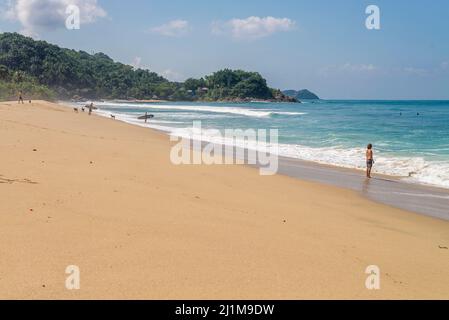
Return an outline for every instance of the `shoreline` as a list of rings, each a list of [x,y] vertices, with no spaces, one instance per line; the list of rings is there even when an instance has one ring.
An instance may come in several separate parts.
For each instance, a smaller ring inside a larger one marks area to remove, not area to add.
[[[283,157],[280,161],[280,173],[295,178],[322,183],[355,191],[364,197],[373,201],[412,212],[444,220],[449,222],[449,191],[448,189],[417,183],[405,182],[397,177],[373,173],[373,179],[365,179],[363,171],[318,163],[296,159]]]
[[[303,102],[299,100],[295,101],[289,101],[269,99],[253,99],[249,98],[239,99],[210,100],[206,99],[190,100],[174,100],[152,99],[100,99],[96,98],[98,99],[92,100],[87,99],[70,101],[72,103],[83,103],[92,101],[93,102],[102,102],[125,103],[129,102],[134,103],[209,103],[233,103],[237,104],[246,103],[278,103],[283,104],[287,103],[294,104],[300,104]],[[61,100],[56,100],[56,103],[67,103],[67,101]],[[315,101],[313,100],[305,100],[308,101]]]
[[[299,179],[322,183],[355,191],[368,199],[397,208],[403,209],[420,214],[449,221],[449,212],[445,209],[449,207],[449,189],[443,187],[417,182],[409,182],[402,180],[402,177],[378,173],[373,173],[373,179],[368,180],[364,177],[365,172],[360,169],[327,164],[295,158],[283,156],[279,156],[279,174]],[[150,127],[151,121],[145,125],[140,125],[123,120],[118,120],[133,126],[137,126],[156,131],[168,136],[171,134],[161,129]],[[108,118],[105,114],[96,113],[99,116]],[[209,143],[206,141],[201,141],[203,145]],[[419,197],[417,202],[415,197]]]
[[[263,177],[249,166],[174,166],[168,157],[173,144],[163,133],[95,115],[91,116],[66,107],[42,101],[36,101],[31,104],[0,103],[0,148],[3,152],[0,174],[0,191],[4,197],[0,204],[0,252],[0,299],[300,299],[448,299],[449,292],[449,222],[398,209],[366,199],[355,191],[281,175]],[[78,265],[81,271],[81,289],[71,291],[64,288],[68,265]],[[371,265],[380,266],[381,290],[366,290],[366,268]]]
[[[419,155],[402,155],[386,154],[385,164],[389,161],[398,162],[395,166],[388,166],[384,167],[376,165],[374,169],[377,173],[378,168],[381,171],[376,175],[395,180],[399,180],[405,184],[415,184],[427,187],[445,190],[449,190],[449,186],[444,179],[433,175],[428,179],[424,176],[419,172],[420,168],[408,168],[408,171],[403,171],[407,168],[401,169],[403,161],[407,161],[414,160],[418,161],[422,160]],[[319,152],[312,147],[305,145],[299,145],[284,143],[280,143],[279,147],[286,147],[287,151],[281,153],[279,157],[288,157],[293,159],[297,159],[301,161],[312,162],[321,165],[326,165],[335,168],[353,169],[363,171],[365,170],[364,161],[360,161],[356,168],[353,166],[353,162],[348,162],[344,157],[344,153],[342,158],[337,154],[337,159],[343,159],[341,163],[336,164],[335,161],[331,161],[327,158],[318,156]],[[115,114],[110,110],[104,110],[104,115],[114,114],[117,118],[119,120],[135,125],[146,127],[165,132],[170,132],[177,127],[170,127],[158,124],[157,118],[155,125],[150,122],[146,124],[141,124],[128,118],[128,116],[121,118],[124,115],[119,112]],[[438,165],[438,161],[435,162],[431,159],[424,159],[425,164],[423,168],[432,165]],[[300,158],[288,154],[289,152],[295,153],[303,152],[306,154]],[[362,157],[356,158],[351,161],[359,161]],[[446,172],[445,168],[440,168],[440,172]],[[341,152],[348,151],[347,149],[340,149]],[[307,154],[310,150],[311,154]],[[429,179],[437,179],[433,181]],[[287,149],[291,147],[292,150]],[[354,146],[350,151],[355,148]]]

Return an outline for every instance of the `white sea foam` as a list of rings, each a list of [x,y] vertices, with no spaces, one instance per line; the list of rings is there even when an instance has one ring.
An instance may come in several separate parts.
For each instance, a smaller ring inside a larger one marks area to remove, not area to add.
[[[116,120],[143,127],[151,128],[169,133],[173,131],[173,127],[165,126],[161,124],[174,123],[170,121],[163,121],[151,119],[146,123],[142,120],[137,119],[137,116],[130,115],[121,113],[115,113],[99,109],[94,111],[98,115],[108,118],[112,115],[114,115]]]
[[[429,161],[419,157],[402,157],[382,154],[381,152],[377,152],[375,161],[374,172],[391,176],[398,177],[407,182],[417,183],[449,188],[449,164],[443,162]],[[278,144],[277,149],[280,156],[315,162],[318,163],[354,169],[365,170],[366,164],[364,159],[365,149],[358,148],[324,147],[320,148],[289,144]],[[171,130],[171,134],[195,140],[202,140],[208,142],[227,145],[234,145],[241,148],[256,149],[263,151],[267,150],[268,145],[261,144],[260,142],[243,140],[237,141],[228,140],[221,135],[219,130],[216,135],[204,136],[204,129],[202,134],[189,128],[180,128]],[[209,129],[207,133],[213,133]]]
[[[99,107],[113,107],[121,108],[125,107],[132,108],[140,108],[162,110],[175,110],[186,111],[205,112],[241,115],[251,117],[268,117],[274,114],[283,115],[304,115],[307,113],[299,112],[285,112],[273,110],[257,109],[250,109],[238,107],[222,106],[209,106],[203,105],[199,106],[181,105],[153,104],[141,104],[127,103],[105,102],[100,102],[95,104]]]
[[[284,112],[272,111],[272,114],[287,115],[307,115],[307,113],[303,112]]]
[[[402,157],[384,154],[380,152],[376,152],[374,172],[387,175],[398,177],[407,182],[431,185],[445,188],[449,188],[449,164],[446,162],[430,161],[420,157]],[[364,159],[365,150],[361,148],[323,147],[312,147],[290,144],[279,144],[277,148],[280,156],[294,158],[324,164],[348,168],[364,170],[366,166]],[[178,128],[162,125],[163,124],[170,124],[171,121],[159,121],[153,119],[147,123],[137,119],[135,115],[132,115],[101,110],[96,110],[97,114],[107,117],[114,114],[118,120],[137,125],[163,131],[173,135],[208,142],[227,145],[234,145],[241,148],[256,149],[265,151],[267,146],[253,141],[227,141],[217,129],[216,135],[205,136],[204,132],[196,132],[190,127],[182,128]],[[212,133],[209,129],[207,133]]]
[[[404,157],[391,155],[387,155],[381,152],[377,152],[373,172],[398,177],[405,181],[410,182],[432,185],[447,188],[449,188],[449,164],[444,162],[432,161],[427,160],[421,157]],[[279,148],[280,155],[314,162],[348,168],[353,168],[365,170],[366,166],[364,158],[365,150],[360,148],[342,148],[338,147],[326,148],[316,148],[297,145],[281,144]]]

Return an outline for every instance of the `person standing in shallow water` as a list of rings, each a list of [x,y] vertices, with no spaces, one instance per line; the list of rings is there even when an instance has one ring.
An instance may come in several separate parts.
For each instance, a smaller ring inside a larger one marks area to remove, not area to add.
[[[367,169],[366,174],[367,178],[371,178],[371,173],[372,167],[374,163],[373,148],[372,144],[368,144],[366,152],[366,161]]]

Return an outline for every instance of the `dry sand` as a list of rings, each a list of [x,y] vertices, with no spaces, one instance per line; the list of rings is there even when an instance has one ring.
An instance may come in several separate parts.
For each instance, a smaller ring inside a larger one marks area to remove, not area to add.
[[[171,143],[167,136],[151,130],[84,113],[75,114],[72,109],[41,101],[18,106],[15,102],[0,104],[0,299],[91,299],[135,298],[140,299],[253,299],[352,298],[361,299],[402,298],[449,298],[449,248],[449,222],[419,215],[372,202],[351,191],[281,176],[260,176],[258,170],[244,166],[173,166],[169,159]],[[65,270],[68,265],[78,265],[81,272],[81,289],[70,291],[65,288]],[[379,265],[381,272],[381,290],[367,290],[365,286],[367,265]]]

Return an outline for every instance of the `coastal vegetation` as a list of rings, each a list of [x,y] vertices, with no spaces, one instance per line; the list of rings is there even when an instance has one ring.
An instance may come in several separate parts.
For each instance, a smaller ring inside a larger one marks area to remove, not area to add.
[[[1,33],[0,38],[0,99],[10,99],[16,96],[18,91],[22,90],[27,97],[46,99],[136,99],[142,100],[155,99],[182,101],[195,101],[199,100],[214,101],[237,101],[266,100],[296,102],[295,98],[288,97],[279,90],[269,88],[266,81],[259,73],[225,69],[199,79],[188,79],[184,82],[172,82],[153,72],[116,62],[104,53],[90,54],[86,52],[67,49],[15,33]]]
[[[37,80],[34,78],[21,71],[12,71],[3,65],[0,65],[0,100],[12,100],[17,98],[17,94],[19,91],[26,92],[28,96],[33,97],[34,99],[55,100],[55,93],[50,89],[47,86],[39,84]]]
[[[320,99],[317,95],[310,91],[306,89],[302,89],[304,90],[287,90],[283,91],[284,94],[291,97],[295,98],[299,100],[318,100]]]

